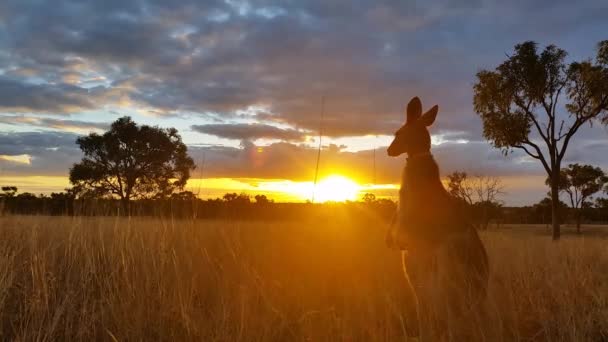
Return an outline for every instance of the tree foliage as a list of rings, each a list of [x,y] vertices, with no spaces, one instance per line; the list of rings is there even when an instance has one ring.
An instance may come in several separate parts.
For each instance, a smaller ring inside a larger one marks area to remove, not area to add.
[[[0,192],[0,198],[6,197],[7,198],[14,197],[18,190],[19,189],[15,186],[3,186],[0,188],[2,192],[1,194]]]
[[[501,212],[502,203],[498,197],[503,194],[503,187],[499,178],[490,176],[470,176],[465,172],[456,171],[447,176],[448,180],[447,188],[450,195],[468,205],[472,210],[472,215],[477,226],[481,229],[487,229],[491,220],[499,217]]]
[[[576,216],[577,230],[580,232],[581,209],[592,206],[591,196],[600,191],[608,181],[608,178],[602,170],[598,167],[594,167],[590,165],[570,164],[566,167],[561,169],[559,187],[560,191],[567,194],[571,206],[576,212]],[[546,182],[551,182],[548,178]]]
[[[572,208],[580,208],[587,204],[592,195],[602,190],[603,186],[608,182],[608,178],[601,168],[588,165],[582,165],[578,164],[569,164],[568,167],[562,169],[560,173],[560,190],[567,194]]]
[[[596,118],[604,118],[608,111],[608,41],[599,42],[596,60],[566,63],[567,53],[552,44],[539,51],[536,43],[529,41],[515,46],[514,54],[510,56],[494,70],[482,70],[477,75],[477,81],[474,87],[474,109],[483,121],[483,136],[506,154],[515,149],[519,149],[540,162],[551,180],[551,199],[556,203],[553,207],[554,239],[559,238],[558,210],[559,174],[561,164],[572,138],[584,124]],[[566,103],[559,103],[562,97],[566,97]]]
[[[254,199],[256,204],[264,205],[268,205],[268,204],[273,202],[272,200],[268,199],[266,195],[260,194],[256,195],[255,195]]]
[[[184,187],[190,176],[190,171],[195,168],[193,160],[188,156],[186,147],[176,129],[172,128],[166,129],[144,125],[139,126],[128,117],[122,117],[112,124],[110,130],[101,135],[94,133],[78,138],[76,142],[84,154],[84,158],[70,169],[70,181],[81,197],[89,194],[99,197],[105,196],[121,198],[126,211],[130,199],[157,198],[165,198],[169,196],[175,191]]]
[[[552,201],[551,197],[545,197],[537,203],[532,206],[532,208],[535,214],[535,217],[540,219],[541,223],[549,223],[550,220],[551,222]],[[568,208],[567,204],[560,200],[559,200],[558,204],[561,212],[566,212]],[[563,217],[560,217],[560,222],[563,222]]]

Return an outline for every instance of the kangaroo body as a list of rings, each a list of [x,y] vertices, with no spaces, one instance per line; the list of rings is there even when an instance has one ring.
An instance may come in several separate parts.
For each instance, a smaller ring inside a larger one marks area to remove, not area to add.
[[[450,196],[441,183],[438,166],[430,152],[430,136],[426,127],[433,123],[437,113],[437,106],[422,116],[420,100],[415,97],[408,106],[408,114],[406,123],[398,132],[388,151],[391,156],[408,153],[408,158],[403,174],[397,218],[390,229],[387,239],[389,246],[401,249],[409,301],[407,309],[409,336],[419,336],[422,323],[439,325],[436,330],[445,330],[448,325],[452,326],[457,325],[456,321],[466,319],[467,313],[476,308],[485,297],[489,273],[488,261],[485,249],[476,231],[469,222],[461,205]]]

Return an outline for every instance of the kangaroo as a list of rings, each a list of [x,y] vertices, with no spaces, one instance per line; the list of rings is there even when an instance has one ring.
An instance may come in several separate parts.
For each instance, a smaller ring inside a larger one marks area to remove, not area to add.
[[[453,327],[459,325],[458,321],[466,318],[485,298],[489,272],[488,260],[486,251],[476,231],[468,220],[461,205],[448,194],[440,179],[438,166],[430,152],[431,141],[428,129],[434,122],[438,113],[437,104],[422,115],[422,102],[415,96],[408,104],[405,124],[397,132],[387,151],[389,156],[396,157],[406,153],[408,157],[403,173],[401,188],[399,194],[399,207],[394,221],[387,235],[387,244],[392,248],[397,248],[401,250],[404,272],[407,282],[408,300],[407,317],[407,330],[410,337],[420,337],[422,323],[434,324],[442,334],[452,333]]]

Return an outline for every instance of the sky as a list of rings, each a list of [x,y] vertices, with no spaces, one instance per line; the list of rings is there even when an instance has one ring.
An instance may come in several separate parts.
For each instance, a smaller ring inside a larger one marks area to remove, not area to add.
[[[535,203],[546,195],[542,165],[518,152],[504,156],[483,138],[481,121],[471,106],[476,72],[497,67],[513,50],[513,45],[532,39],[542,47],[552,43],[569,52],[568,61],[593,58],[597,42],[608,39],[608,2],[552,0],[335,1],[141,0],[95,0],[67,1],[3,0],[0,4],[0,183],[35,192],[59,191],[68,186],[68,168],[82,157],[75,143],[76,136],[105,130],[115,119],[128,114],[138,123],[177,128],[198,166],[189,185],[205,196],[221,195],[224,191],[271,192],[279,186],[301,186],[314,179],[319,126],[323,134],[319,176],[343,175],[383,195],[393,195],[406,159],[388,157],[384,151],[405,118],[404,107],[413,96],[421,97],[425,110],[438,103],[440,112],[432,129],[434,154],[444,175],[457,170],[500,177],[505,185],[503,199],[508,206]],[[608,130],[597,123],[580,131],[569,149],[565,163],[582,162],[608,169]]]

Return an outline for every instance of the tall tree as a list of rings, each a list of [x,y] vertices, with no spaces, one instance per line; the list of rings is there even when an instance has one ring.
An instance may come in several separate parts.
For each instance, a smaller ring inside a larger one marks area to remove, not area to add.
[[[176,129],[172,128],[166,129],[144,125],[139,126],[128,117],[122,117],[112,124],[110,130],[101,135],[94,133],[78,138],[76,142],[84,154],[84,158],[70,169],[70,181],[80,193],[89,193],[98,196],[108,196],[117,197],[121,200],[123,212],[128,215],[130,209],[130,200],[140,198],[162,198],[170,196],[174,191],[183,188],[190,176],[190,171],[195,168],[194,161],[187,155],[187,149]]]
[[[577,233],[581,233],[580,227],[582,215],[582,209],[591,207],[592,203],[589,201],[592,195],[602,190],[603,186],[608,182],[608,178],[600,168],[589,165],[569,164],[567,168],[562,168],[560,174],[560,191],[566,194],[575,213],[576,225]],[[547,179],[548,184],[551,179]]]
[[[566,63],[567,52],[551,44],[539,53],[536,43],[529,41],[515,46],[514,54],[509,57],[493,71],[483,70],[477,73],[477,81],[474,87],[474,109],[483,121],[484,137],[506,154],[515,149],[521,150],[541,163],[549,178],[552,207],[552,219],[553,239],[560,239],[559,210],[559,185],[561,164],[572,138],[584,124],[608,112],[608,41],[600,41],[596,60]],[[560,97],[566,97],[567,101],[564,105],[560,103]]]

